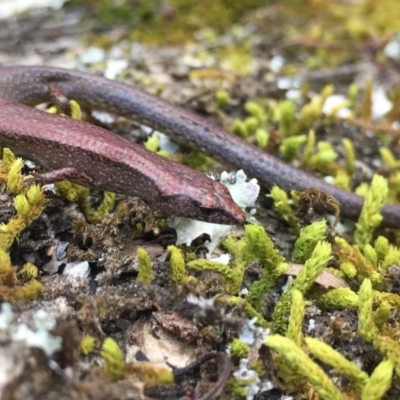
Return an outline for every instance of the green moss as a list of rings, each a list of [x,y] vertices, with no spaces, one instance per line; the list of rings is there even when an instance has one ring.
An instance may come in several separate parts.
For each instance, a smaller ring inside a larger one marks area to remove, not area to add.
[[[229,103],[230,99],[230,93],[225,90],[219,90],[215,95],[215,99],[217,107],[219,108],[223,108]]]
[[[363,371],[353,362],[348,360],[330,346],[319,340],[311,338],[306,338],[305,341],[308,348],[314,357],[318,358],[322,362],[334,368],[336,371],[350,379],[353,383],[356,392],[360,394],[367,383],[369,379],[368,374]]]
[[[331,245],[328,243],[323,241],[318,243],[313,252],[311,257],[306,261],[303,267],[289,288],[282,294],[275,307],[273,314],[273,320],[276,331],[286,331],[287,322],[287,314],[291,305],[293,291],[297,290],[304,294],[308,291],[311,286],[320,274],[331,258]]]
[[[14,206],[16,210],[16,216],[9,220],[7,224],[0,224],[0,248],[4,250],[8,250],[14,241],[23,230],[39,217],[44,207],[46,200],[40,187],[36,185],[32,185],[24,194],[18,194],[14,199]]]
[[[393,369],[393,365],[392,361],[388,360],[384,360],[375,368],[367,382],[362,392],[361,396],[361,400],[378,400],[382,399],[391,386],[392,381]]]
[[[159,148],[159,137],[155,135],[151,135],[143,144],[146,149],[153,152],[157,152]]]
[[[245,235],[244,239],[246,245],[244,251],[248,262],[255,260],[259,261],[261,264],[263,269],[261,278],[253,283],[249,289],[248,302],[256,309],[260,308],[261,303],[260,303],[262,296],[266,294],[271,289],[277,278],[287,270],[288,266],[284,259],[274,247],[273,242],[266,233],[263,227],[256,225],[245,225]]]
[[[320,241],[325,240],[326,236],[327,225],[325,220],[315,222],[301,229],[299,238],[296,240],[292,257],[292,261],[295,263],[300,263],[302,264],[308,260],[311,256],[315,248]]]
[[[268,116],[268,115],[264,109],[261,105],[253,101],[250,101],[246,102],[245,107],[244,107],[247,113],[254,118],[258,125],[262,126],[263,125],[267,122]]]
[[[15,154],[8,148],[3,148],[2,158],[0,163],[1,171],[2,175],[6,175],[8,174],[10,170],[12,165],[15,163],[16,159]]]
[[[132,27],[131,39],[149,42],[166,43],[180,42],[191,38],[194,32],[208,26],[220,31],[224,30],[241,17],[245,11],[264,5],[264,0],[249,0],[245,2],[238,2],[230,0],[204,0],[200,2],[195,2],[188,0],[172,0],[166,3],[161,0],[126,0],[118,2],[111,2],[107,0],[71,0],[69,5],[82,4],[90,8],[89,15],[105,22],[122,23]]]
[[[373,233],[376,228],[381,222],[383,217],[380,213],[381,208],[386,201],[388,191],[387,182],[384,178],[378,175],[375,175],[371,183],[370,189],[367,195],[357,224],[356,225],[356,229],[354,237],[355,243],[362,248],[372,240]]]
[[[105,370],[107,374],[111,379],[116,380],[122,377],[123,372],[125,363],[124,362],[124,356],[121,350],[116,342],[111,338],[106,338],[104,341],[101,352],[101,355],[105,362]]]
[[[22,268],[18,271],[18,275],[26,281],[28,281],[32,279],[36,279],[38,276],[38,268],[33,264],[29,262],[25,264],[24,264]]]
[[[182,284],[185,280],[187,278],[185,260],[183,252],[175,246],[169,246],[168,251],[170,255],[170,264],[172,275],[172,281],[177,284]]]
[[[369,278],[373,283],[375,288],[382,288],[384,283],[384,278],[377,266],[378,262],[377,257],[377,252],[369,245],[364,246],[365,256],[361,251],[359,247],[355,246],[351,246],[342,239],[337,238],[336,242],[338,246],[342,247],[342,249],[338,251],[337,255],[341,263],[341,270],[349,277],[354,277],[361,283],[364,278]]]
[[[385,326],[389,318],[390,314],[390,313],[393,308],[388,301],[382,301],[378,306],[378,307],[374,313],[373,319],[376,326],[379,330],[382,330]]]
[[[230,132],[231,132],[236,135],[241,137],[244,138],[248,137],[249,135],[246,129],[248,129],[247,128],[244,121],[239,119],[235,119],[229,128]]]
[[[350,262],[345,262],[347,261],[340,263],[340,270],[346,277],[351,278],[355,278],[357,274],[357,270],[355,266]]]
[[[386,356],[393,364],[395,368],[397,375],[400,375],[400,347],[399,343],[395,340],[386,336],[377,336],[374,340],[373,344],[374,348]]]
[[[214,261],[205,259],[197,259],[187,263],[187,268],[192,268],[197,270],[206,271],[211,271],[220,274],[223,280],[223,284],[224,288],[228,293],[233,294],[237,293],[238,289],[241,284],[241,280],[234,272],[232,268],[228,265]]]
[[[85,335],[81,340],[79,347],[80,349],[81,355],[82,353],[85,357],[86,356],[94,351],[96,342],[96,340],[93,336],[87,335]]]
[[[258,140],[260,143],[261,147],[265,146],[268,139],[268,133],[264,129],[266,123],[268,119],[268,114],[261,105],[257,103],[252,101],[248,101],[244,106],[245,110],[249,116],[243,120],[239,119],[235,119],[229,128],[231,132],[243,138],[247,138],[254,135],[258,136]]]
[[[114,206],[115,202],[115,194],[110,192],[104,192],[102,201],[98,207],[94,208],[90,202],[89,189],[80,185],[67,181],[61,181],[56,184],[58,194],[72,202],[76,202],[84,215],[88,222],[93,223],[100,222],[106,214],[110,213]]]
[[[260,128],[256,130],[255,135],[257,143],[257,146],[261,148],[265,148],[268,144],[269,137],[269,133],[264,129]]]
[[[16,268],[12,266],[10,258],[8,254],[4,250],[0,248],[0,300],[15,303],[24,303],[34,299],[40,294],[42,284],[35,279],[31,279],[23,285],[18,281]]]
[[[18,275],[15,267],[12,266],[8,252],[11,246],[18,238],[22,231],[32,224],[42,213],[46,200],[40,187],[36,185],[25,187],[23,184],[23,177],[21,173],[21,169],[23,164],[21,159],[17,159],[9,149],[3,149],[3,157],[0,163],[0,180],[7,182],[7,187],[14,195],[14,207],[16,212],[15,216],[6,223],[0,224],[0,300],[11,302],[26,302],[37,298],[41,290],[41,283],[36,280],[37,275],[37,269],[32,263],[26,263]]]
[[[359,304],[359,298],[357,294],[348,288],[336,288],[320,296],[317,302],[318,306],[324,309],[346,309],[357,308]]]
[[[341,169],[341,168],[337,170],[334,180],[333,184],[338,187],[343,189],[346,190],[350,191],[351,183],[351,178],[349,174],[343,169]]]
[[[400,346],[388,338],[376,335],[376,328],[372,321],[372,293],[370,281],[365,280],[360,291],[360,304],[359,308],[360,324],[359,328],[362,335],[367,335],[367,340],[372,341],[375,347],[384,353],[389,354],[390,363],[385,362],[376,368],[377,376],[381,376],[382,382],[378,382],[374,376],[375,389],[371,389],[371,378],[354,363],[346,358],[327,344],[314,338],[304,338],[307,349],[313,356],[323,363],[333,368],[340,374],[345,376],[352,383],[347,388],[347,395],[370,399],[368,388],[381,398],[389,388],[391,383],[393,366],[399,365]],[[300,291],[292,290],[292,302],[289,320],[289,326],[286,337],[278,335],[271,335],[267,337],[266,344],[280,354],[275,359],[275,365],[277,369],[277,374],[285,384],[288,389],[298,392],[305,390],[307,384],[311,384],[316,392],[324,399],[344,399],[339,390],[317,364],[311,360],[306,352],[302,349],[303,343],[303,336],[301,330],[304,313],[304,302]],[[307,380],[301,380],[301,375]]]
[[[299,119],[297,123],[297,127],[298,131],[311,127],[314,123],[320,119],[322,115],[323,107],[327,98],[334,92],[334,88],[331,84],[324,87],[319,96],[313,96],[309,103],[305,104],[300,111],[300,115]]]
[[[304,165],[315,169],[320,171],[329,173],[334,171],[336,167],[335,168],[334,162],[337,158],[338,154],[334,149],[331,143],[322,141],[317,142],[317,150],[312,156],[308,158],[306,163]]]
[[[303,339],[302,328],[303,320],[305,312],[305,304],[304,299],[300,291],[295,289],[292,293],[292,300],[290,312],[287,334],[286,336],[299,346],[301,346]]]
[[[125,366],[125,371],[130,374],[137,377],[144,382],[150,385],[163,385],[170,384],[174,382],[174,376],[172,370],[168,367],[163,366],[165,365],[158,365],[154,363],[150,362],[146,362],[134,362],[130,363]]]
[[[23,161],[20,157],[12,163],[8,172],[7,187],[14,195],[21,193],[23,186],[23,178],[21,172],[21,170],[23,166]]]
[[[247,398],[248,394],[248,392],[245,387],[253,383],[253,380],[249,379],[242,379],[240,380],[233,378],[231,379],[230,379],[227,386],[229,391],[234,398]]]
[[[153,276],[153,268],[152,263],[150,257],[148,253],[145,249],[141,248],[137,248],[137,256],[139,265],[138,280],[140,282],[148,284],[152,282]]]
[[[303,154],[301,161],[301,165],[304,167],[311,166],[313,166],[313,155],[315,150],[316,142],[316,136],[315,131],[311,129],[308,133],[307,139]]]
[[[374,243],[374,248],[376,252],[377,256],[377,265],[383,270],[385,270],[396,264],[400,263],[400,249],[390,244],[389,243],[388,239],[382,236],[378,236]]]
[[[19,302],[28,302],[37,299],[42,289],[42,283],[35,279],[33,279],[23,286],[17,286],[15,287],[16,291],[16,295],[15,299]]]
[[[372,288],[371,281],[365,278],[359,290],[359,308],[358,312],[359,322],[359,332],[368,342],[372,342],[377,335],[378,334],[378,330],[374,322],[374,317],[372,311],[373,298],[372,293]]]
[[[367,260],[376,267],[377,267],[378,263],[378,258],[376,250],[369,244],[368,244],[364,246],[363,250],[363,254],[366,259]]]
[[[283,158],[288,162],[292,161],[294,159],[299,155],[300,149],[303,144],[307,142],[307,136],[305,135],[296,135],[296,136],[285,138],[282,142],[281,147],[280,145],[279,151]]]
[[[345,151],[345,155],[346,171],[350,174],[351,174],[355,171],[356,167],[355,163],[356,159],[355,151],[354,148],[353,144],[349,139],[345,138],[342,141],[343,147]]]
[[[230,346],[231,354],[239,358],[247,358],[250,350],[249,346],[245,343],[239,339],[234,339],[230,344]]]
[[[356,111],[357,100],[359,95],[359,89],[356,83],[355,84],[354,82],[350,84],[348,90],[348,95],[349,107],[353,113],[354,112]]]
[[[306,377],[320,397],[326,400],[343,400],[342,394],[320,367],[314,362],[310,358],[306,353],[291,340],[285,337],[278,335],[271,335],[267,337],[266,344],[281,355],[285,361],[285,363]]]
[[[214,161],[209,157],[202,153],[194,151],[190,151],[189,153],[185,155],[184,161],[183,163],[188,166],[194,169],[195,169],[208,173],[212,169],[214,165]]]
[[[299,227],[299,220],[294,214],[294,212],[289,202],[288,196],[286,192],[278,187],[279,186],[274,185],[271,190],[269,195],[266,196],[273,199],[275,209],[280,213],[282,217],[286,220],[295,232],[298,233],[300,228]]]
[[[295,121],[296,119],[295,114],[296,110],[293,101],[289,100],[285,100],[278,103],[274,111],[274,120],[279,122],[279,127],[281,134],[285,137],[289,137],[295,134]]]
[[[382,161],[386,167],[396,169],[400,168],[400,163],[398,159],[396,157],[391,150],[385,147],[380,147],[379,150],[381,157]]]
[[[400,307],[400,295],[399,295],[395,293],[391,293],[373,290],[373,294],[374,304],[379,304],[384,301],[387,301],[392,307],[396,308]]]

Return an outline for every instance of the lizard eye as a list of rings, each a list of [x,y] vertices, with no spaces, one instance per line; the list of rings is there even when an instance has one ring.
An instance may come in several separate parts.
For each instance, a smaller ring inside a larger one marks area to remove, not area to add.
[[[219,212],[215,211],[214,212],[208,213],[209,218],[212,219],[219,218],[217,217],[221,214]]]
[[[200,206],[200,210],[204,213],[205,216],[212,218],[217,217],[219,215],[219,211],[214,211],[216,210],[211,211],[211,209],[206,207]]]
[[[225,214],[223,212],[219,211],[210,211],[209,209],[203,208],[202,210],[204,211],[208,221],[212,223],[224,223],[225,218]]]

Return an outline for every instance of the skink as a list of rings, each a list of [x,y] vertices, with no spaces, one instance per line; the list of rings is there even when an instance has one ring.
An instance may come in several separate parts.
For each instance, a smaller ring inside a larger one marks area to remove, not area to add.
[[[227,189],[217,182],[194,170],[163,158],[102,128],[83,122],[60,116],[48,114],[30,107],[42,102],[51,101],[51,87],[57,86],[65,96],[79,102],[82,106],[103,110],[136,120],[153,128],[164,132],[179,142],[201,151],[228,166],[243,169],[249,176],[257,178],[261,184],[269,187],[274,183],[286,190],[318,189],[335,197],[339,202],[342,216],[354,219],[359,215],[363,201],[361,197],[333,186],[303,171],[296,169],[191,112],[167,102],[132,86],[83,72],[43,66],[0,67],[0,144],[11,148],[20,154],[38,163],[51,171],[62,171],[59,175],[90,187],[140,197],[151,206],[177,216],[183,216],[211,222],[228,224],[243,223],[245,219],[244,213],[233,201]],[[382,211],[385,226],[400,228],[400,207],[385,204]]]

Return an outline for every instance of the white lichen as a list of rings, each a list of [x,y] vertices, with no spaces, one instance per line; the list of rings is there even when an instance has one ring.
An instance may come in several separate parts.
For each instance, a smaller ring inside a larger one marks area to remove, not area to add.
[[[56,321],[49,316],[44,310],[37,310],[33,316],[33,323],[36,330],[33,330],[23,323],[12,323],[13,317],[13,313],[10,304],[4,303],[2,306],[0,316],[0,330],[4,332],[9,337],[11,341],[23,343],[28,347],[32,347],[42,349],[45,354],[50,357],[57,351],[61,349],[62,345],[62,338],[49,333],[56,326]]]
[[[266,339],[271,330],[256,326],[257,316],[252,319],[247,321],[243,324],[239,333],[239,339],[250,346],[253,346],[258,349],[265,343]]]
[[[262,382],[257,374],[254,370],[248,368],[248,358],[244,358],[240,360],[239,369],[233,373],[234,378],[241,384],[243,388],[246,392],[246,400],[253,400],[258,393],[266,391],[273,389],[272,383],[268,381]]]

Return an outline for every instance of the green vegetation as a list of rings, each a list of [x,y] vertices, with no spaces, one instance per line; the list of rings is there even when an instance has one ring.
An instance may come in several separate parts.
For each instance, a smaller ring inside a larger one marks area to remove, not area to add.
[[[182,0],[172,0],[168,2],[160,0],[127,0],[116,2],[105,0],[71,0],[70,5],[83,4],[91,10],[91,15],[107,23],[121,23],[129,25],[132,29],[131,39],[156,43],[181,43],[186,40],[191,40],[194,32],[205,27],[211,27],[221,32],[237,22],[244,12],[265,5],[265,0],[248,0],[244,2],[229,0],[204,0],[200,1]]]

